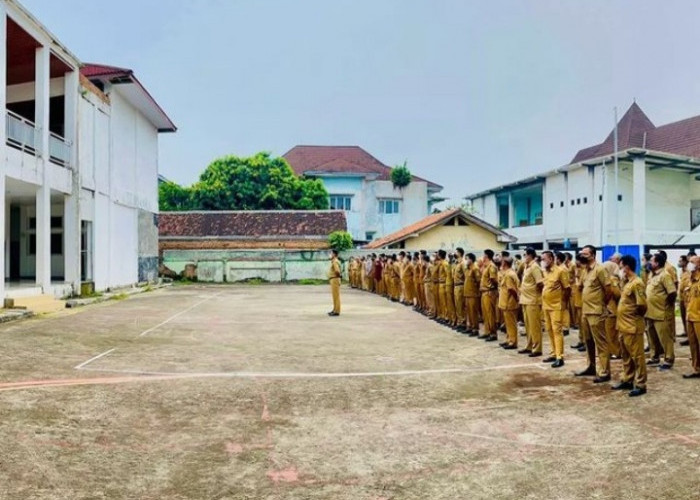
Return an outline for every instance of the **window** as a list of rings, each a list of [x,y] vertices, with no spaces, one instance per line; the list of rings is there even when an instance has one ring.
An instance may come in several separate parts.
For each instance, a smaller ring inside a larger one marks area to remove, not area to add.
[[[379,214],[399,214],[399,200],[379,200]]]
[[[572,199],[569,201],[571,202],[571,206],[574,206],[575,202],[575,201],[576,200]]]
[[[35,230],[36,228],[36,217],[30,217],[28,220],[28,229],[31,230]]]
[[[599,195],[599,201],[602,202],[603,198],[603,196],[601,195]]]
[[[28,255],[32,256],[36,254],[36,244],[37,246],[36,234],[29,234],[28,243]]]
[[[579,205],[581,204],[581,200],[582,199],[578,198],[576,204]]]
[[[51,255],[61,255],[63,252],[63,233],[51,233],[50,244]]]
[[[550,203],[550,209],[553,209],[554,208],[554,204],[552,203]]]
[[[617,197],[618,201],[622,201],[622,195],[620,194],[619,193]]]
[[[560,207],[564,207],[564,202],[562,201],[560,201]]]
[[[587,197],[584,197],[583,199],[583,203],[586,204],[587,204]]]
[[[374,238],[376,233],[374,232],[366,232],[365,236],[365,240],[368,241],[372,241]]]
[[[347,195],[332,195],[329,197],[330,209],[334,210],[338,210],[351,211],[351,201],[352,197]]]
[[[50,224],[52,229],[62,229],[62,219],[64,219],[60,216],[53,216],[52,215]]]

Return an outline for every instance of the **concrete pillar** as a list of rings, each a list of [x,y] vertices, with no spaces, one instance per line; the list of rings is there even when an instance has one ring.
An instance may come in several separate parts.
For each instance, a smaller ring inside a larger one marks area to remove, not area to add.
[[[509,192],[508,195],[508,227],[513,229],[514,225],[514,215],[515,209],[514,211],[512,192]]]
[[[6,52],[7,30],[7,15],[5,2],[0,2],[0,43],[3,43],[0,47],[0,110],[2,110],[2,123],[0,123],[0,212],[0,234],[5,234],[6,217],[10,214],[5,209],[5,189],[6,127],[5,123],[6,117],[6,92],[7,88],[6,81],[7,51]],[[5,273],[6,269],[6,259],[9,242],[9,238],[6,238],[3,246],[3,250],[0,254],[0,268]],[[3,279],[0,279],[0,301],[4,300],[5,294],[5,274],[3,274]]]
[[[633,232],[635,240],[634,243],[641,245],[645,245],[646,211],[646,170],[645,157],[641,155],[633,157],[633,197],[632,201],[633,207]]]
[[[51,251],[50,247],[51,229],[51,195],[49,172],[50,168],[49,159],[49,109],[50,87],[50,50],[46,47],[38,47],[36,51],[35,96],[35,121],[39,134],[38,147],[41,157],[41,184],[38,189],[36,195],[36,283],[43,288],[43,293],[49,293],[51,284]]]
[[[72,285],[73,293],[80,293],[81,263],[80,252],[81,248],[80,241],[81,237],[80,226],[80,178],[77,159],[77,126],[79,86],[78,70],[65,73],[65,139],[71,146],[69,165],[72,176],[72,182],[71,195],[64,197],[64,264],[65,282]]]

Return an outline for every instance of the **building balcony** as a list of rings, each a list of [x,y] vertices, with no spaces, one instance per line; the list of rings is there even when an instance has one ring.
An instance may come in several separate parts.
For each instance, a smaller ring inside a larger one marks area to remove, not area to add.
[[[36,157],[41,155],[41,132],[33,122],[18,114],[8,110],[6,112],[6,141],[7,145],[22,152]],[[51,132],[49,136],[49,146],[48,157],[49,161],[57,165],[67,168],[71,168],[70,161],[72,144],[58,134]]]

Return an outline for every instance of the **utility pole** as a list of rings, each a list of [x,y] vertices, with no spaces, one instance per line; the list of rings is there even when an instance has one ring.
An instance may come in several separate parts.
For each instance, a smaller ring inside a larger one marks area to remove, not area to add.
[[[618,122],[617,107],[614,107],[614,183],[615,195],[614,199],[615,207],[614,215],[615,219],[615,252],[619,252],[619,181],[618,158]]]

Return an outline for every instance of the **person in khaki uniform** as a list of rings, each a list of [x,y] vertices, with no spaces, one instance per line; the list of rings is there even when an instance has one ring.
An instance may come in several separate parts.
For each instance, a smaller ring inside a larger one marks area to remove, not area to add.
[[[573,273],[572,292],[573,315],[572,321],[576,326],[577,324],[579,341],[575,344],[571,345],[571,349],[575,349],[581,352],[585,352],[586,348],[581,331],[582,306],[583,304],[581,289],[581,277],[584,264],[581,260],[579,255],[577,255]]]
[[[432,259],[427,254],[423,256],[425,268],[424,281],[426,308],[425,313],[429,318],[433,318],[435,315],[435,307],[433,285],[433,277],[434,267]]]
[[[465,271],[464,294],[466,305],[466,326],[467,332],[470,337],[478,336],[479,332],[479,318],[480,294],[479,290],[481,277],[481,273],[476,263],[476,257],[473,253],[469,253],[466,257]]]
[[[680,268],[681,272],[679,280],[679,286],[678,290],[680,313],[683,329],[683,333],[676,335],[679,337],[687,337],[687,298],[688,300],[687,294],[690,284],[690,273],[687,268],[689,263],[688,256],[682,255],[679,259],[678,267]],[[680,342],[680,345],[685,346],[689,345],[689,341],[685,340]]]
[[[405,263],[404,263],[402,279],[404,293],[403,304],[413,306],[415,297],[414,288],[414,277],[415,269],[410,253],[405,256]]]
[[[688,271],[690,274],[689,285],[687,293],[688,300],[687,307],[687,326],[691,365],[693,371],[688,374],[683,374],[683,378],[688,379],[700,378],[700,257],[692,256],[688,265]]]
[[[570,294],[570,285],[567,270],[562,266],[556,265],[553,253],[545,250],[541,255],[544,272],[543,279],[542,306],[545,318],[545,326],[550,338],[550,355],[542,361],[550,364],[554,368],[564,367],[563,352],[563,328],[562,321],[568,298]]]
[[[527,337],[527,345],[525,349],[518,352],[522,354],[529,354],[529,357],[536,357],[542,355],[542,291],[544,284],[544,277],[541,269],[535,260],[536,256],[536,251],[532,248],[528,247],[525,251],[523,276],[520,289],[520,303],[522,307],[523,315]]]
[[[330,316],[338,316],[341,310],[340,293],[341,275],[342,275],[340,263],[338,259],[338,253],[336,249],[331,250],[330,267],[328,274],[329,282],[330,282],[333,305],[333,310],[327,314]]]
[[[445,304],[447,324],[451,327],[456,327],[456,315],[454,297],[454,288],[453,273],[452,269],[453,265],[452,261],[453,257],[452,255],[447,255],[445,259],[445,293],[446,299]]]
[[[498,296],[498,272],[493,261],[494,253],[491,249],[486,249],[482,258],[483,266],[480,283],[482,313],[484,324],[484,335],[480,337],[487,341],[497,341],[496,309]]]
[[[571,325],[570,302],[570,292],[569,294],[569,298],[566,299],[562,313],[562,330],[564,336],[568,336],[570,332]],[[569,272],[569,268],[566,264],[566,258],[564,252],[554,252],[555,260],[555,265],[560,266],[566,273],[570,284],[572,282],[572,278]]]
[[[446,284],[447,280],[447,275],[449,271],[449,267],[446,261],[447,255],[444,250],[438,250],[438,260],[437,258],[438,266],[437,272],[438,280],[438,301],[439,305],[438,310],[438,314],[439,322],[443,324],[447,323],[448,317]]]
[[[620,351],[620,340],[616,324],[617,305],[620,298],[621,291],[620,278],[619,274],[620,270],[619,265],[612,259],[602,264],[610,278],[612,295],[606,306],[604,316],[606,337],[608,342],[609,350],[612,359],[619,359],[621,354]],[[622,256],[620,255],[617,258],[618,262]],[[612,257],[615,257],[619,254],[616,254]]]
[[[651,356],[646,364],[653,365],[659,365],[662,352],[664,356],[664,362],[658,368],[663,371],[671,369],[675,360],[675,353],[674,346],[675,338],[668,319],[668,307],[675,307],[676,291],[677,290],[672,277],[665,268],[665,255],[660,252],[651,257],[651,273],[649,277],[646,291],[647,299],[647,308],[646,319],[651,351]]]
[[[608,350],[607,339],[605,335],[603,315],[605,306],[612,294],[610,281],[607,273],[601,264],[596,262],[596,252],[595,247],[586,244],[581,251],[581,257],[585,264],[581,275],[582,307],[581,332],[586,347],[588,366],[582,371],[575,373],[576,376],[598,375],[594,378],[594,384],[610,381],[610,355]],[[596,373],[596,349],[599,356],[599,363]]]
[[[513,260],[510,256],[502,258],[501,264],[502,278],[502,284],[499,290],[498,306],[502,313],[502,316],[505,324],[507,337],[506,341],[500,344],[502,348],[509,350],[512,349],[517,349],[518,339],[517,317],[519,306],[519,289],[520,283],[516,271],[512,269]]]
[[[676,267],[668,260],[668,256],[664,250],[659,250],[658,253],[663,255],[666,260],[664,267],[664,270],[671,276],[677,293],[679,286],[679,276]],[[669,323],[669,327],[671,330],[675,343],[676,331],[675,308],[675,302],[672,304],[668,304],[666,308],[666,318]]]
[[[434,319],[439,320],[441,315],[442,307],[440,302],[439,285],[439,276],[440,262],[439,257],[437,251],[433,255],[433,271],[432,275],[433,289],[434,311]]]
[[[620,267],[625,279],[625,283],[620,295],[616,317],[616,328],[620,335],[621,341],[621,353],[623,365],[623,369],[620,382],[612,386],[612,390],[623,390],[630,389],[629,396],[639,396],[647,392],[647,377],[644,350],[644,316],[647,309],[644,282],[635,274],[636,266],[636,259],[628,254],[620,258]]]
[[[456,260],[452,270],[453,274],[454,297],[456,320],[457,325],[456,330],[461,333],[466,333],[467,331],[465,321],[465,309],[464,292],[465,274],[464,251],[460,246],[456,250]]]
[[[570,328],[575,329],[580,329],[579,316],[576,312],[575,305],[575,300],[578,293],[575,285],[577,277],[577,267],[570,252],[564,252],[564,264],[568,272],[572,291],[571,292],[571,296],[569,302]]]

